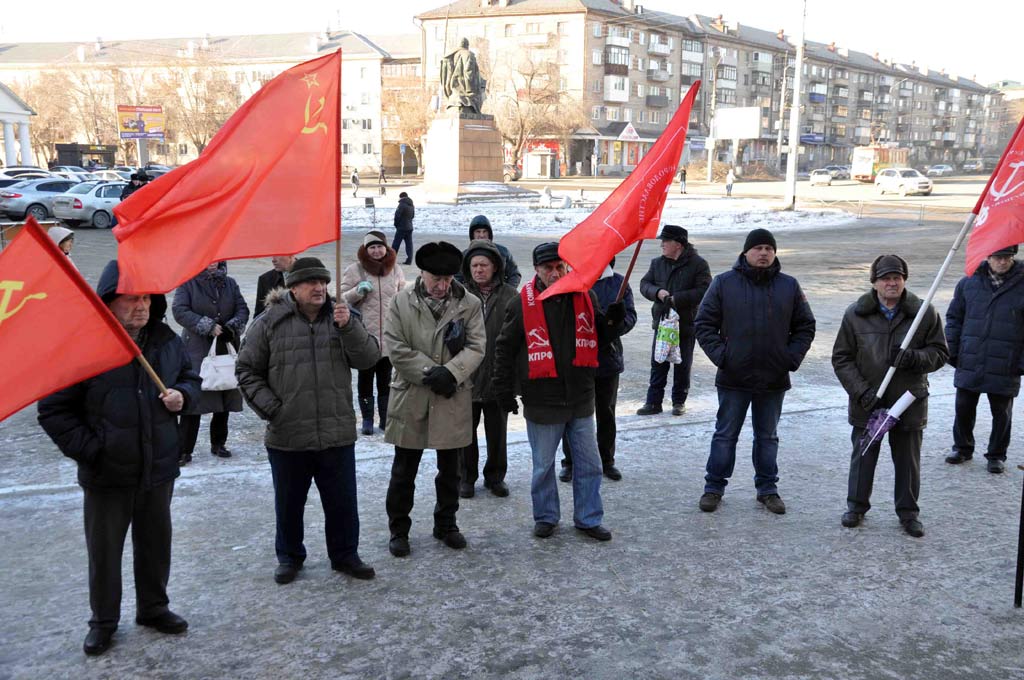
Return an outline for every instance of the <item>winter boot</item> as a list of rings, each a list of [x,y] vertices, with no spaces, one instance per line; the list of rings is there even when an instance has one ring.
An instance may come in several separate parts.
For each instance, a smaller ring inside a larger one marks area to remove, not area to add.
[[[373,402],[372,398],[367,398],[359,397],[359,403],[362,419],[361,434],[366,435],[373,435]]]
[[[379,393],[377,399],[379,419],[379,427],[382,432],[385,430],[386,426],[389,396],[389,392]]]

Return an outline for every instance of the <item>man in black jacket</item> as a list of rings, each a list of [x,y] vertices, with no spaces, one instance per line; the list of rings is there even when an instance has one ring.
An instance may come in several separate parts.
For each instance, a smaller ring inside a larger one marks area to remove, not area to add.
[[[405,242],[406,259],[402,264],[407,265],[412,264],[414,246],[413,248],[412,234],[414,227],[415,208],[412,200],[406,192],[401,192],[394,216],[394,225],[396,232],[391,248],[397,253],[401,244]]]
[[[814,338],[816,325],[812,312],[796,279],[781,272],[774,236],[766,229],[755,229],[748,234],[743,249],[732,269],[715,277],[701,304],[695,320],[695,332],[702,349],[718,368],[716,379],[719,401],[716,427],[706,468],[705,489],[699,504],[702,511],[711,512],[717,509],[734,467],[736,444],[748,410],[752,410],[754,478],[758,501],[774,514],[785,514],[785,505],[777,491],[778,471],[777,462],[778,442],[777,429],[785,393],[791,386],[789,373],[798,369]]]
[[[574,525],[589,536],[601,541],[611,540],[611,533],[602,526],[603,508],[600,493],[602,470],[595,437],[594,415],[595,372],[598,365],[598,348],[621,334],[625,310],[622,301],[611,305],[603,314],[594,292],[558,294],[540,302],[538,295],[568,273],[567,265],[559,256],[557,243],[542,243],[533,250],[533,260],[536,276],[523,287],[518,300],[509,304],[495,350],[493,384],[497,401],[506,412],[518,413],[516,386],[521,390],[528,433],[533,455],[532,498],[536,537],[551,537],[560,518],[555,466],[557,447],[566,434],[572,445],[574,465],[573,487],[574,505]]]
[[[842,526],[855,528],[869,509],[875,469],[881,448],[881,440],[866,448],[860,444],[875,408],[890,408],[906,391],[910,391],[915,400],[888,434],[895,475],[895,509],[905,532],[914,537],[924,536],[924,529],[918,518],[918,498],[920,486],[920,454],[924,429],[927,423],[928,374],[941,368],[949,356],[939,314],[930,304],[906,351],[899,348],[924,302],[904,288],[909,273],[906,261],[895,255],[882,255],[873,262],[869,275],[873,290],[867,292],[846,309],[833,349],[832,362],[836,374],[849,396],[848,409],[853,446],[848,484],[847,512],[842,516]],[[877,391],[890,366],[898,368],[881,400],[876,397]]]
[[[177,414],[200,398],[200,378],[193,370],[181,339],[162,321],[168,305],[163,295],[117,295],[118,271],[116,260],[105,266],[96,291],[135,342],[168,389],[163,395],[136,361],[81,382],[42,399],[38,405],[38,421],[64,454],[78,462],[78,482],[83,487],[86,543],[89,557],[90,629],[82,648],[87,655],[101,655],[109,646],[120,619],[122,554],[127,529],[132,529],[137,610],[136,623],[170,634],[183,633],[189,624],[169,609],[166,588],[170,572],[171,540],[170,506],[175,478],[179,475]]]
[[[292,255],[280,255],[271,257],[272,269],[265,272],[258,277],[255,307],[253,318],[262,313],[266,307],[266,297],[272,290],[285,288],[285,274],[291,270],[296,258]]]
[[[709,266],[689,242],[687,230],[677,225],[665,225],[659,237],[662,242],[662,256],[652,260],[649,270],[641,280],[640,289],[643,296],[655,303],[652,307],[654,335],[652,350],[650,381],[645,404],[637,411],[637,415],[651,415],[661,413],[664,394],[667,385],[669,369],[673,365],[672,415],[682,415],[685,411],[685,402],[688,396],[694,347],[693,321],[700,303],[711,282]],[[679,316],[679,331],[681,362],[674,365],[667,361],[659,363],[654,360],[654,346],[660,321],[674,309]]]
[[[499,251],[503,264],[503,282],[518,290],[522,276],[515,261],[507,247],[494,243],[495,248]],[[477,215],[471,221],[469,227],[469,234],[470,242],[481,240],[494,241],[492,226],[488,218],[484,215]],[[469,282],[461,272],[455,278],[462,284]],[[463,258],[467,255],[468,249],[463,251]]]

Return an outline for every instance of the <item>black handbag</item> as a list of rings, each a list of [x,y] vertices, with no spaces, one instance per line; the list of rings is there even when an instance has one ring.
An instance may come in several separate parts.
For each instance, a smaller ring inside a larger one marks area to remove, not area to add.
[[[465,346],[466,341],[465,324],[463,319],[456,319],[448,323],[445,329],[443,341],[451,356],[456,356]]]

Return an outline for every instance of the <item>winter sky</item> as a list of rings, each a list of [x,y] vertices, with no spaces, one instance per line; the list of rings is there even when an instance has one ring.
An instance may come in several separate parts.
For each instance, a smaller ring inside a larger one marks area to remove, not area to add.
[[[369,34],[417,32],[413,15],[445,5],[444,0],[386,0],[372,4],[337,0],[303,0],[297,3],[274,2],[240,4],[223,0],[177,0],[172,3],[134,3],[129,6],[105,6],[104,10],[85,9],[80,0],[50,0],[35,11],[29,9],[0,15],[0,42],[91,41],[96,39],[155,38],[310,31],[339,27]],[[1019,39],[1013,1],[977,0],[968,4],[936,0],[925,3],[879,1],[858,3],[829,0],[807,0],[807,39],[819,42],[831,43],[906,63],[912,62],[989,83],[1004,79],[1024,81],[1024,64],[1013,50]],[[695,13],[716,16],[772,31],[784,28],[789,35],[796,35],[800,18],[801,0],[784,0],[770,3],[763,0],[699,0],[695,3],[676,0],[638,0],[644,7],[684,15]]]

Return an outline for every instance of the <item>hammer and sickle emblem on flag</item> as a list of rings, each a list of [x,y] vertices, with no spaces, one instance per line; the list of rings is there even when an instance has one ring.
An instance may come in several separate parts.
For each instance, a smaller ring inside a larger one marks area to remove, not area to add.
[[[319,87],[316,73],[311,73],[302,77],[302,81],[305,82],[309,91],[305,105],[304,118],[305,126],[301,129],[301,134],[312,134],[322,130],[326,136],[328,132],[328,128],[325,122],[317,120],[324,108],[325,104],[325,97],[319,97],[317,101],[318,107],[314,112],[310,112],[312,97],[312,87]],[[310,124],[315,121],[315,124]]]
[[[20,311],[28,301],[35,299],[41,300],[47,297],[47,293],[37,293],[25,295],[17,305],[12,309],[10,309],[11,302],[14,292],[22,290],[24,286],[24,282],[20,281],[12,281],[6,280],[0,282],[0,312],[0,326],[5,321],[12,317]]]

